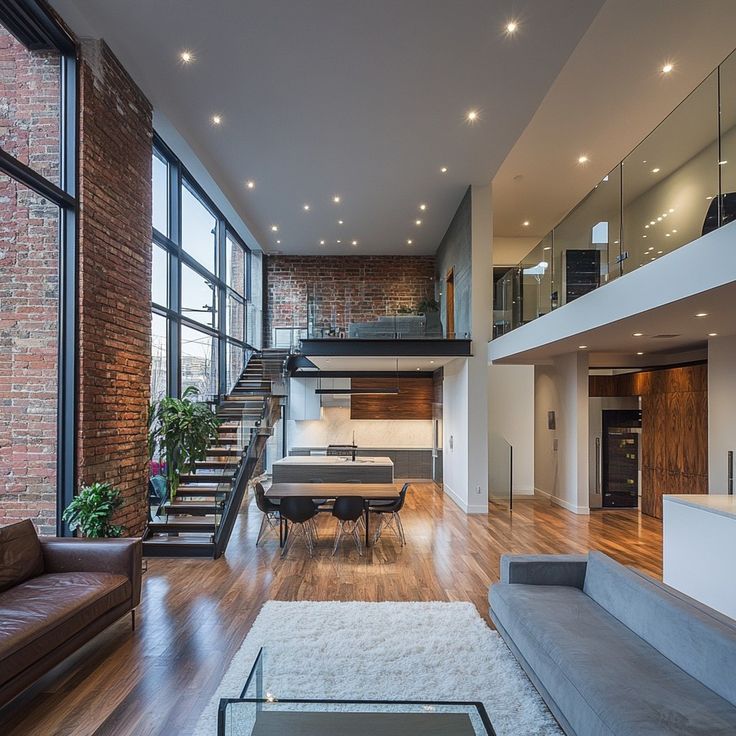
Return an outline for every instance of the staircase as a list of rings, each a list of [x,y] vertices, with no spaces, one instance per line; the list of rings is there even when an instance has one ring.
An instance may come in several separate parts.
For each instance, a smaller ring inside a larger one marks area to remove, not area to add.
[[[180,475],[180,483],[174,500],[166,502],[149,522],[143,543],[143,554],[150,557],[219,557],[224,553],[238,513],[246,493],[248,482],[253,475],[274,426],[280,417],[280,401],[272,392],[272,382],[283,379],[288,351],[269,349],[252,355],[234,388],[217,406],[217,416],[222,420],[216,438],[208,449],[206,458],[196,462],[194,472]]]

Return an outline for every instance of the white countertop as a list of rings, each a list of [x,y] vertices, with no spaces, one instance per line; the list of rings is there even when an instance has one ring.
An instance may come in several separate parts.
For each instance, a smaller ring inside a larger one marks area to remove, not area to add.
[[[663,496],[663,502],[677,503],[695,508],[704,511],[736,519],[736,496],[724,494],[667,494]]]
[[[363,465],[384,466],[393,467],[393,461],[388,457],[357,457],[354,462],[350,457],[338,456],[291,456],[275,461],[274,465],[318,466],[335,465]]]

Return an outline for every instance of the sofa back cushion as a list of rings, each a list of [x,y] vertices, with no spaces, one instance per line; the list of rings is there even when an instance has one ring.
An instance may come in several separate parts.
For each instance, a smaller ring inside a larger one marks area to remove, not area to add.
[[[30,578],[43,574],[44,566],[41,545],[34,527],[30,519],[0,528],[0,592],[19,584]]]
[[[583,590],[594,601],[675,664],[734,705],[736,704],[736,623],[724,616],[663,584],[624,566],[598,552],[590,552]]]

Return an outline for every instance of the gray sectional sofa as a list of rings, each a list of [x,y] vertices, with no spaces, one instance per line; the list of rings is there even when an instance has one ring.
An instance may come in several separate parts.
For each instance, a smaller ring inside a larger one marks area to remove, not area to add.
[[[736,734],[736,622],[649,577],[621,565],[599,552],[583,556],[502,556],[500,581],[489,588],[490,615],[494,623],[568,736],[640,736],[674,734],[685,736],[715,736]]]

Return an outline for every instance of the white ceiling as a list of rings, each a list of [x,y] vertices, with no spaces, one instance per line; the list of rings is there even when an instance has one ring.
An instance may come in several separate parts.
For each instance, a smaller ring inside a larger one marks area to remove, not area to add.
[[[493,179],[494,235],[512,237],[533,235],[540,239],[685,98],[735,47],[736,1],[727,0],[608,0],[560,73],[534,116]],[[673,161],[684,162],[684,145],[692,155],[706,143],[715,126],[715,108],[710,119],[700,110],[695,122],[678,119],[678,134],[666,141]],[[662,65],[669,60],[675,67],[669,75],[660,74]],[[576,162],[582,154],[590,159],[582,166]],[[682,130],[690,126],[693,136]]]
[[[76,33],[104,38],[155,106],[176,126],[267,251],[312,254],[430,254],[436,249],[468,184],[488,184],[525,127],[602,4],[602,0],[374,0],[367,2],[270,0],[266,2],[176,0],[51,0]],[[506,38],[502,28],[511,17],[519,21],[518,34]],[[178,61],[181,50],[190,50],[196,60],[187,66]],[[471,127],[464,118],[469,109],[478,109],[480,120]],[[713,36],[723,35],[725,23],[708,28]],[[212,114],[222,115],[221,126],[211,125]],[[249,178],[257,184],[252,191],[244,186]],[[334,193],[342,197],[341,205],[331,203]],[[648,2],[661,8],[677,3]]]

